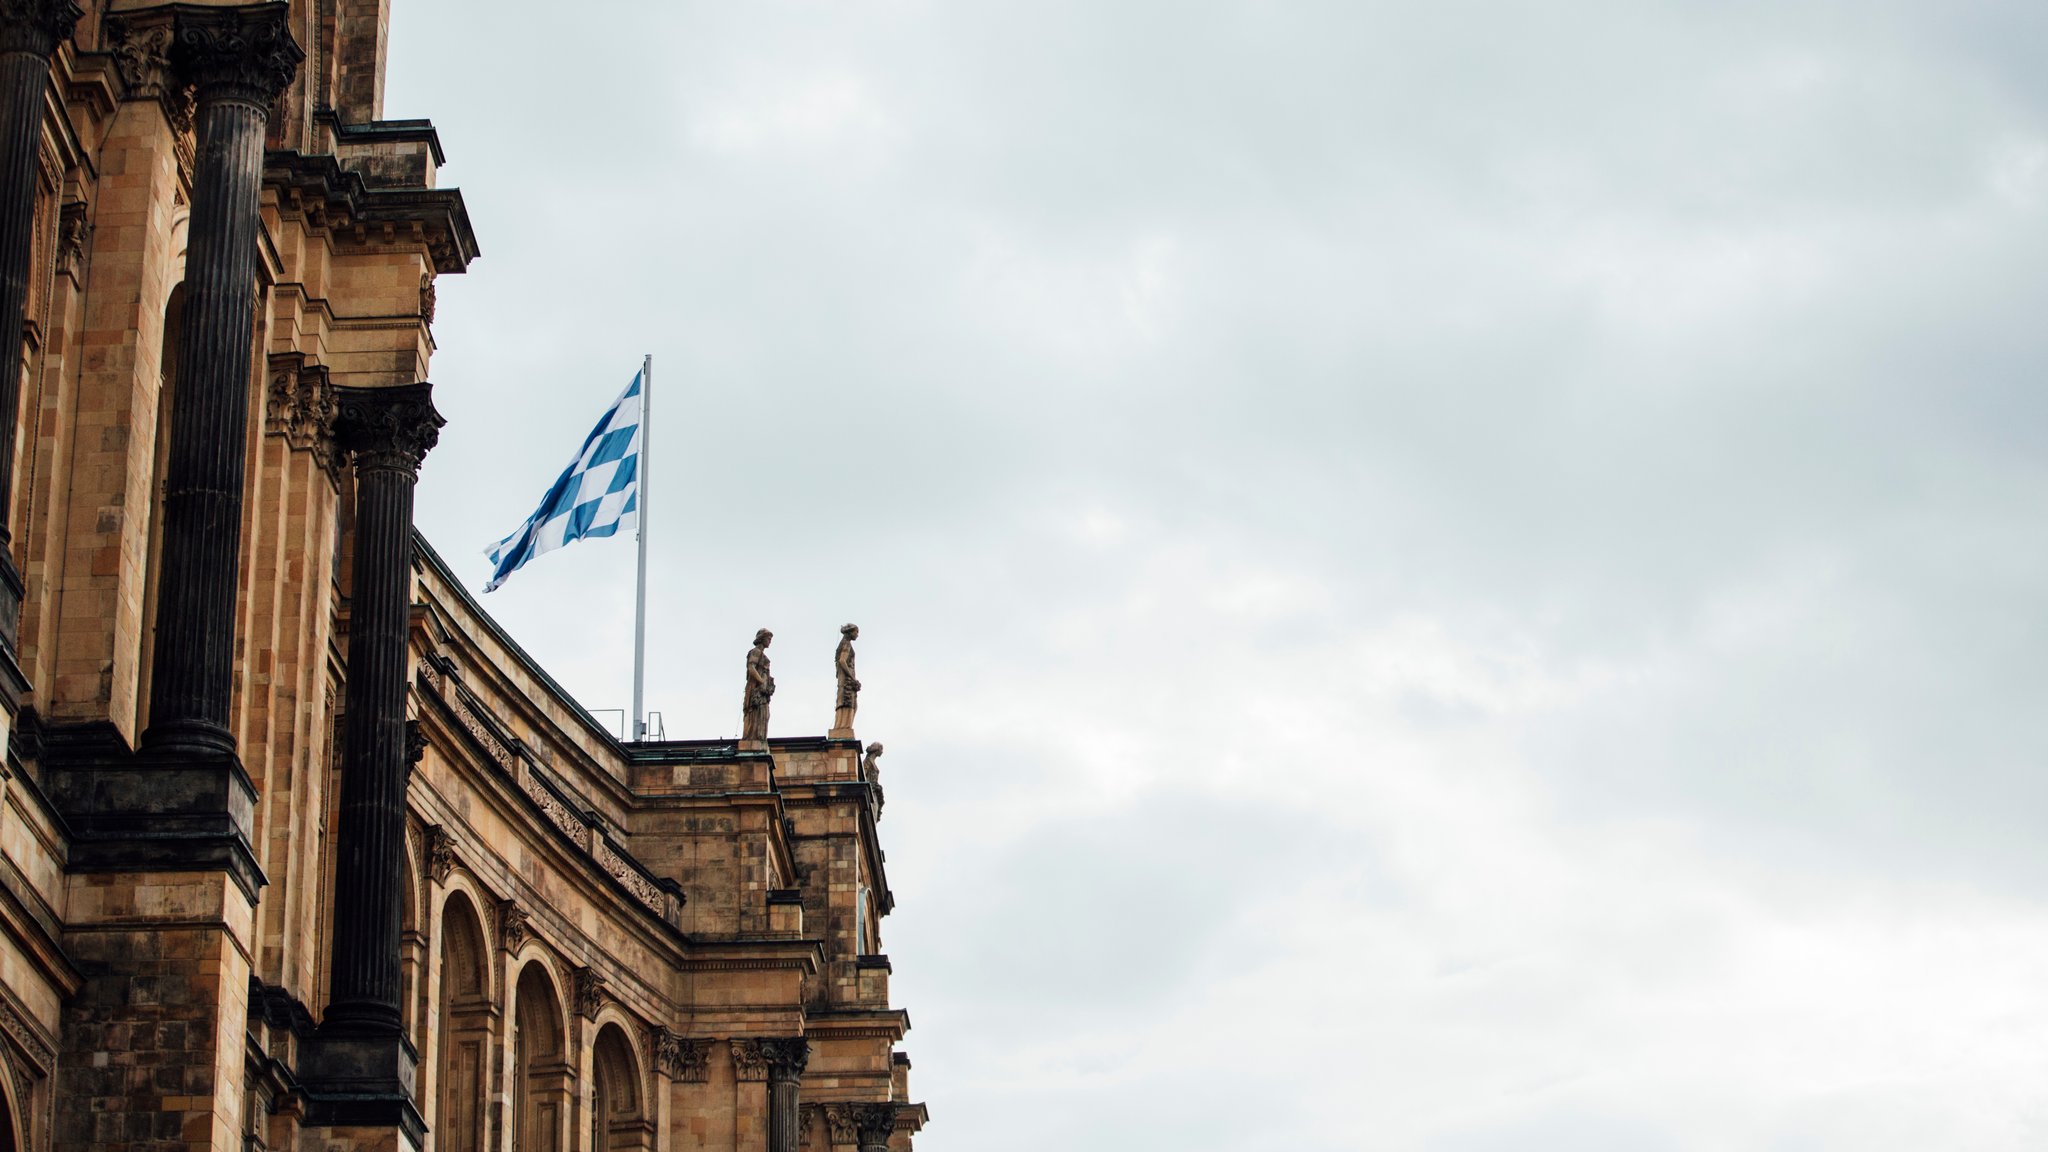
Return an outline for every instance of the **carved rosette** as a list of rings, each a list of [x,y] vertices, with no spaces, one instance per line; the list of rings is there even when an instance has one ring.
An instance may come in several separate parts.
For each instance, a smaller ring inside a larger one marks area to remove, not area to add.
[[[333,386],[337,407],[334,429],[336,444],[350,455],[358,471],[384,469],[415,477],[426,454],[438,441],[438,434],[445,421],[431,403],[431,384],[425,383],[373,388]]]
[[[805,1039],[798,1037],[765,1039],[760,1041],[762,1057],[767,1067],[768,1079],[772,1081],[799,1081],[807,1063],[810,1046]]]
[[[574,990],[576,1011],[586,1019],[594,1021],[606,1002],[608,984],[604,977],[587,967],[578,967],[574,974]]]
[[[271,102],[289,86],[304,55],[289,32],[289,5],[283,2],[238,8],[180,8],[169,56],[177,71],[195,85],[200,102],[231,101],[246,103],[267,111]]]
[[[47,58],[60,42],[69,38],[84,11],[70,0],[0,0],[0,53],[24,53]]]
[[[506,951],[515,953],[523,947],[530,935],[530,918],[516,902],[510,899],[499,902],[499,934],[501,947]]]
[[[768,1063],[762,1049],[762,1041],[754,1039],[732,1039],[729,1043],[736,1079],[742,1081],[764,1081],[768,1079]]]
[[[266,405],[266,431],[284,437],[294,449],[313,452],[316,463],[332,477],[336,463],[334,437],[339,405],[326,366],[307,363],[303,353],[283,353],[270,356],[270,381]]]

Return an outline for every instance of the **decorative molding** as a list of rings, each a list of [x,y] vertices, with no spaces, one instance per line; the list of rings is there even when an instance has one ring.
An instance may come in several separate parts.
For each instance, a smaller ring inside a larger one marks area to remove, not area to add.
[[[742,1081],[766,1081],[768,1077],[768,1064],[762,1049],[762,1041],[755,1039],[731,1039],[729,1045],[736,1079]]]
[[[608,999],[608,983],[604,977],[588,967],[579,967],[574,970],[574,999],[577,1013],[588,1020],[594,1021]]]
[[[39,1075],[46,1076],[54,1069],[57,1053],[54,1045],[15,1007],[10,998],[0,996],[0,1029],[23,1053]]]
[[[498,902],[499,920],[499,945],[507,952],[518,952],[530,937],[530,916],[513,900],[508,899]]]

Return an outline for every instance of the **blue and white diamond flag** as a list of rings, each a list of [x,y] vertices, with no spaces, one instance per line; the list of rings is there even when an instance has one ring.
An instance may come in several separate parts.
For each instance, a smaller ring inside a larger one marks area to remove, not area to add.
[[[517,531],[485,550],[496,571],[484,591],[492,591],[534,557],[579,539],[608,536],[637,527],[642,415],[642,375],[637,372],[631,384],[589,434],[574,460],[550,488],[537,509]]]

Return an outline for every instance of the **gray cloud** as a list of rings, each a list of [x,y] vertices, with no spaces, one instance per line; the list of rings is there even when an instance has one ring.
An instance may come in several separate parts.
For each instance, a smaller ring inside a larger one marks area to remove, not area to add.
[[[889,741],[887,839],[900,910],[885,926],[932,1125],[921,1148],[2021,1148],[2048,1135],[2048,983],[2043,607],[2048,267],[2048,90],[2033,59],[2048,13],[2025,4],[921,3],[633,4],[582,21],[510,4],[488,25],[446,0],[395,4],[390,115],[436,119],[486,250],[469,278],[442,287],[436,396],[451,419],[419,494],[424,530],[481,584],[479,548],[518,521],[645,350],[659,370],[653,693],[675,733],[731,734],[739,661],[754,626],[777,628],[778,731],[823,729],[836,625],[864,625],[862,734]],[[489,599],[502,621],[593,707],[625,701],[630,546],[614,540],[553,553]]]

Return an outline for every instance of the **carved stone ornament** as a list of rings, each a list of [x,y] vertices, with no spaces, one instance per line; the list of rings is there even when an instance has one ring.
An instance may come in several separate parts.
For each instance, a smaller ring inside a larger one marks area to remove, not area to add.
[[[729,1043],[736,1079],[742,1081],[765,1081],[768,1077],[768,1064],[762,1049],[762,1041],[754,1039],[733,1039]]]
[[[201,102],[226,100],[252,104],[265,108],[290,85],[304,54],[289,32],[289,4],[280,2],[237,8],[180,8],[170,57],[180,73],[196,85]]]
[[[654,1047],[658,1069],[664,1075],[677,1082],[702,1083],[708,1079],[708,1063],[710,1041],[684,1038],[664,1028],[656,1027],[654,1031]]]
[[[813,1105],[805,1105],[800,1108],[797,1145],[800,1149],[809,1146],[815,1118],[821,1110],[819,1106]]]
[[[500,944],[506,952],[517,952],[528,941],[530,918],[516,902],[510,899],[499,902]]]
[[[863,1148],[874,1146],[886,1147],[895,1125],[896,1109],[893,1104],[883,1103],[879,1104],[870,1103],[854,1105],[854,1120],[858,1137],[858,1145]]]
[[[436,883],[445,883],[454,868],[456,858],[452,838],[443,824],[428,825],[424,835],[429,872]]]
[[[575,969],[574,980],[575,1003],[578,1014],[589,1020],[594,1020],[603,1007],[607,998],[607,980],[592,969],[585,967]]]
[[[89,231],[86,202],[71,199],[62,205],[59,216],[57,265],[60,273],[71,276],[75,281],[83,278],[84,253],[86,238]]]
[[[834,1145],[851,1145],[857,1142],[857,1128],[854,1113],[854,1106],[842,1103],[824,1104],[823,1111],[827,1123],[829,1142]]]
[[[765,1039],[760,1042],[762,1055],[767,1065],[770,1081],[787,1081],[800,1079],[807,1063],[809,1052],[809,1044],[804,1038],[798,1037]]]
[[[416,766],[421,762],[428,747],[428,741],[419,720],[408,720],[405,725],[406,731],[406,761],[409,767]]]
[[[270,381],[266,406],[266,430],[284,437],[294,449],[311,451],[320,467],[332,475],[335,463],[334,431],[339,407],[326,366],[306,363],[303,353],[284,353],[270,356]]]
[[[68,39],[84,11],[70,0],[0,0],[0,52],[23,52],[42,57],[50,56],[60,41]]]
[[[337,410],[334,428],[337,445],[349,453],[358,469],[387,469],[415,475],[426,454],[438,441],[438,434],[445,421],[431,404],[431,385],[425,382],[409,385],[373,388],[334,386]]]
[[[131,100],[175,98],[185,103],[187,85],[173,72],[171,57],[175,30],[166,12],[159,10],[140,18],[109,16],[103,36]]]
[[[420,295],[419,316],[424,323],[431,325],[434,319],[436,304],[436,288],[432,275],[422,275],[420,283]]]

